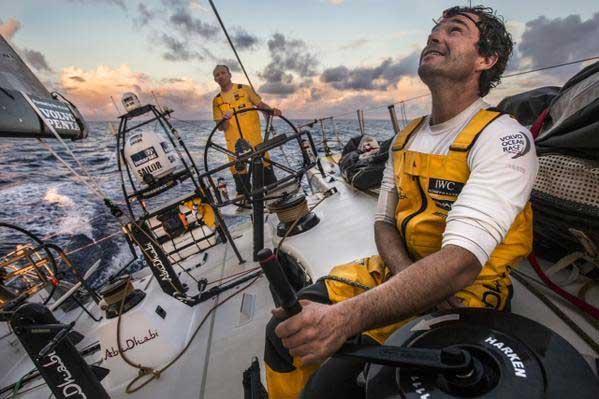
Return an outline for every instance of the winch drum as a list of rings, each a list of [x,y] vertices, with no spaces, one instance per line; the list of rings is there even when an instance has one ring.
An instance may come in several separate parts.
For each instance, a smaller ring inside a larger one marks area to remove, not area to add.
[[[391,335],[384,344],[408,348],[427,348],[431,349],[456,348],[467,351],[478,365],[473,372],[481,371],[477,377],[445,375],[416,369],[390,367],[373,364],[367,365],[366,386],[366,399],[399,398],[464,398],[468,397],[489,398],[544,398],[553,399],[569,397],[594,399],[599,391],[599,380],[583,357],[564,339],[544,326],[526,318],[510,313],[484,309],[461,309],[459,310],[429,314],[413,321]]]

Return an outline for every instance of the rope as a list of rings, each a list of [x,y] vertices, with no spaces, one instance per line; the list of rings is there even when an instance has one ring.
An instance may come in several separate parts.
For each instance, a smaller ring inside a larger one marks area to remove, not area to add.
[[[134,291],[134,287],[132,283],[130,277],[126,282],[124,287],[109,295],[104,294],[103,297],[104,300],[108,306],[121,302],[124,302],[126,298],[130,293]]]
[[[104,237],[98,240],[96,240],[91,243],[75,249],[65,253],[70,256],[72,254],[80,251],[89,247],[97,245],[102,242],[117,235],[119,235],[123,233],[119,231]]]
[[[207,282],[206,285],[210,285],[219,282],[232,279],[233,278],[237,276],[248,274],[255,271],[260,269],[262,267],[258,266],[260,267],[257,267],[240,272],[232,274],[216,280],[210,281],[212,282]]]
[[[251,88],[255,93],[255,89],[243,64],[232,41],[217,10],[212,0],[208,0],[214,12],[223,31],[231,47],[240,66]]]
[[[571,294],[559,286],[549,279],[542,269],[534,253],[531,253],[527,259],[537,274],[543,282],[547,286],[563,298],[582,311],[596,320],[599,320],[599,308],[596,307],[582,300],[576,296]]]
[[[91,184],[82,176],[77,172],[58,154],[54,151],[50,145],[40,138],[38,140],[50,153],[70,171],[78,180],[86,186],[103,201],[106,197],[95,187]]]
[[[546,287],[544,283],[533,278],[517,270],[511,270],[511,275],[519,282],[535,295],[538,299],[550,309],[570,328],[597,353],[599,353],[599,344],[595,341],[575,322],[570,318],[554,303],[536,287],[526,280],[527,279],[541,286]],[[593,321],[591,319],[587,321]]]
[[[295,220],[287,230],[285,234],[282,238],[277,247],[276,253],[278,254],[284,241],[295,227],[301,218],[302,217],[299,217],[295,219]],[[325,195],[314,205],[309,209],[308,213],[312,212],[312,211],[326,199],[330,196]]]
[[[281,222],[286,223],[292,222],[303,217],[309,213],[309,211],[306,199],[305,199],[300,203],[291,207],[282,208],[274,206],[270,206],[269,209],[270,212],[275,212]]]
[[[222,301],[214,304],[207,312],[194,332],[186,345],[174,358],[161,368],[155,369],[136,363],[126,356],[122,348],[120,335],[123,310],[125,298],[121,300],[117,325],[117,342],[118,350],[123,360],[132,367],[138,369],[139,373],[137,377],[130,381],[126,388],[126,392],[129,394],[136,392],[155,379],[159,379],[162,373],[172,366],[175,362],[179,360],[188,349],[201,328],[208,318],[209,315],[219,307],[254,284],[261,276],[257,276],[247,284],[227,297]],[[137,386],[133,385],[146,376],[150,376]]]

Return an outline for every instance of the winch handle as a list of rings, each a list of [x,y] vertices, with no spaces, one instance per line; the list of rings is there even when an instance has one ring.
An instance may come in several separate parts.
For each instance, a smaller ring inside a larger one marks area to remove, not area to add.
[[[367,345],[346,343],[341,348],[334,356],[364,360],[371,363],[407,369],[434,372],[451,372],[464,375],[470,374],[475,367],[470,353],[462,349],[450,347],[440,349],[424,348],[401,347],[385,345]]]
[[[257,252],[257,258],[271,286],[271,288],[281,302],[281,306],[286,312],[289,317],[297,314],[301,312],[302,308],[298,301],[296,294],[291,285],[287,279],[277,258],[269,248],[265,248]]]

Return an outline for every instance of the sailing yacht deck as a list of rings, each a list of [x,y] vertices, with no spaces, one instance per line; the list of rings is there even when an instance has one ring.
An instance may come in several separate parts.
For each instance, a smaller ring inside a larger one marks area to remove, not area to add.
[[[137,370],[125,364],[118,355],[113,357],[107,356],[107,350],[116,346],[116,319],[104,319],[99,323],[93,323],[85,314],[78,318],[76,328],[87,337],[77,347],[81,348],[99,339],[102,344],[102,349],[86,360],[111,369],[103,384],[113,398],[243,398],[242,374],[254,357],[262,358],[264,343],[264,329],[273,306],[267,280],[262,277],[209,314],[216,303],[243,289],[248,281],[193,307],[189,307],[163,293],[157,282],[145,268],[136,274],[135,286],[147,292],[146,299],[122,317],[122,337],[141,336],[147,332],[147,322],[159,335],[155,338],[126,352],[129,358],[137,362],[159,369],[184,348],[204,318],[207,318],[186,352],[172,367],[162,373],[160,377],[131,395],[125,393],[126,386],[137,374]],[[376,201],[373,196],[353,189],[333,173],[334,182],[327,182],[316,175],[312,180],[316,191],[323,191],[333,184],[339,191],[322,202],[315,210],[321,222],[305,233],[287,238],[281,248],[299,260],[314,280],[326,274],[333,266],[375,254],[373,223]],[[206,262],[200,266],[202,254],[191,257],[180,265],[192,268],[190,272],[194,279],[205,278],[210,282],[258,267],[252,260],[252,227],[248,222],[231,231],[236,243],[246,262],[240,265],[229,245],[218,245],[207,250]],[[514,281],[515,293],[512,310],[549,327],[567,340],[593,364],[592,360],[599,356],[575,331],[518,281]],[[594,340],[599,342],[599,334],[596,327],[573,308],[548,291],[542,292]],[[16,381],[33,367],[29,358],[23,355],[0,381],[2,387]],[[276,245],[280,239],[272,236],[278,222],[276,215],[269,215],[265,230],[266,247]],[[47,398],[50,392],[44,385],[26,394],[28,398]],[[196,282],[189,276],[181,272],[180,279],[190,287],[190,296],[196,293]],[[167,312],[164,320],[155,312],[159,305]],[[519,270],[532,275],[527,262],[523,262]],[[2,345],[3,355],[15,359],[8,352],[10,345]],[[335,164],[325,165],[325,170],[335,170]],[[312,204],[320,198],[318,194],[309,199]],[[93,308],[94,314],[100,314],[99,309]],[[76,313],[67,317],[78,317]]]

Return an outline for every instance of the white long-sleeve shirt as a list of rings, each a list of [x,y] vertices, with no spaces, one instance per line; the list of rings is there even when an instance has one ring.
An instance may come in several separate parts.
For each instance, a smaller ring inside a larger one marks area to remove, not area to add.
[[[521,212],[529,199],[538,169],[538,162],[531,133],[514,119],[504,114],[488,125],[469,151],[467,162],[471,172],[469,178],[448,214],[446,221],[446,228],[443,234],[442,246],[455,245],[462,247],[474,254],[482,265],[486,263],[496,246],[502,242],[517,215]],[[446,155],[457,136],[480,109],[490,107],[480,98],[462,112],[446,122],[431,126],[429,116],[425,119],[420,128],[412,134],[405,148],[408,150],[431,154]],[[382,221],[395,225],[395,212],[399,200],[394,178],[393,155],[390,148],[389,157],[384,172],[375,220]]]

